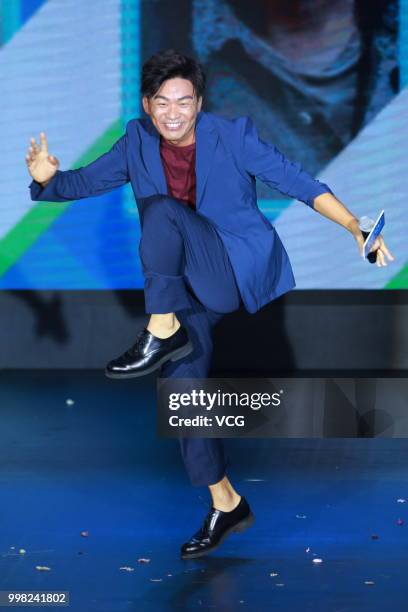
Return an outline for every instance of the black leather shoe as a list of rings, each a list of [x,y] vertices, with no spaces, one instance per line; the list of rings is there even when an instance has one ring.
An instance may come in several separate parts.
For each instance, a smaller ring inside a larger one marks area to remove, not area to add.
[[[246,499],[242,496],[239,504],[233,511],[226,512],[216,509],[212,506],[205,520],[203,525],[192,537],[189,541],[182,545],[181,550],[181,559],[187,559],[201,557],[215,550],[227,536],[234,532],[242,532],[253,524],[255,518]]]
[[[138,333],[135,344],[122,355],[108,363],[105,369],[106,376],[113,378],[128,378],[142,376],[150,373],[162,366],[166,361],[170,360],[175,361],[184,357],[192,352],[193,346],[184,327],[180,326],[174,334],[168,338],[162,339],[157,337],[152,334],[145,328]]]

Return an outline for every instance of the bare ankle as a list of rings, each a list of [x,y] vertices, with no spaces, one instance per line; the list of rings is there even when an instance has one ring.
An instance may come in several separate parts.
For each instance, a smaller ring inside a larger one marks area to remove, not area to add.
[[[224,478],[220,481],[214,485],[210,485],[209,487],[213,502],[214,507],[220,510],[229,511],[233,509],[237,506],[240,501],[241,497],[235,490],[225,475]]]
[[[213,505],[216,509],[227,512],[234,510],[238,505],[241,499],[241,496],[235,493],[236,494],[229,494],[225,496],[221,496],[213,497],[212,500]]]
[[[146,326],[147,330],[154,335],[160,338],[166,338],[170,336],[177,331],[180,326],[180,323],[174,313],[168,313],[164,314],[152,314],[149,321],[148,325]]]

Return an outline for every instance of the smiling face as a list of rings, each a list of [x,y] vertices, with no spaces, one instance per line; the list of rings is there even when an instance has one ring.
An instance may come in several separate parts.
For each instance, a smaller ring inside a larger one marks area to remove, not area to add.
[[[179,146],[185,146],[195,142],[195,124],[197,116],[201,109],[202,101],[201,97],[197,99],[193,85],[189,80],[180,77],[176,77],[164,81],[159,89],[151,98],[143,97],[142,100],[144,110],[150,117],[157,130],[163,138],[172,144]]]

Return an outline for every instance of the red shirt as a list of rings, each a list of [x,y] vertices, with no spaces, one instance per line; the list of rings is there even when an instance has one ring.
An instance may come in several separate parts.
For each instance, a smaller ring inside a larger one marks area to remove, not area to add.
[[[185,146],[177,146],[166,141],[160,137],[160,152],[167,183],[169,196],[183,200],[190,207],[195,210],[196,200],[196,185],[195,162],[195,156],[196,150],[195,143]]]

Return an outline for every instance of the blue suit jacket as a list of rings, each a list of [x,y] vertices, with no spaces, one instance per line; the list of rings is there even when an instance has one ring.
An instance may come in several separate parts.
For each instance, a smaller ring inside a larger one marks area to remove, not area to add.
[[[256,177],[281,193],[302,201],[313,208],[313,198],[325,192],[333,193],[330,188],[305,172],[299,163],[288,160],[276,147],[261,140],[251,119],[245,116],[230,120],[211,113],[199,112],[196,124],[196,213],[209,219],[215,227],[227,249],[244,305],[249,312],[254,312],[296,285],[287,253],[275,229],[257,206]],[[29,185],[32,200],[55,201],[69,201],[103,194],[130,181],[139,208],[139,199],[155,194],[168,194],[167,187],[159,151],[160,137],[150,118],[131,119],[126,126],[126,133],[116,141],[110,150],[88,165],[74,170],[58,171],[45,188],[35,181]]]

